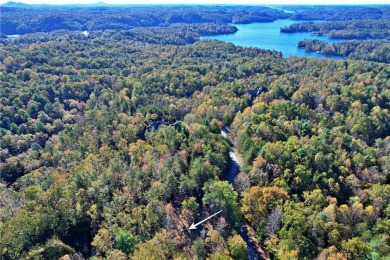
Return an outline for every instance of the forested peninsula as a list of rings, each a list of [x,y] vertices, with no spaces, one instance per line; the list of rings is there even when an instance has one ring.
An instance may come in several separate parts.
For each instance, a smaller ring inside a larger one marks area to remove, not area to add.
[[[111,27],[59,28],[53,31],[46,24],[83,23],[70,11],[64,10],[69,16],[52,16],[54,20],[63,17],[64,22],[40,23],[45,15],[29,16],[41,10],[37,7],[27,11],[19,7],[2,6],[2,22],[9,24],[4,34],[27,32],[19,38],[0,41],[0,254],[3,259],[248,259],[248,245],[239,230],[244,225],[259,251],[273,259],[386,259],[390,257],[390,66],[385,63],[350,59],[342,60],[284,57],[279,52],[238,46],[214,40],[199,40],[199,35],[234,30],[228,8],[210,11],[214,16],[210,22],[206,13],[199,23],[187,22],[184,15],[177,19],[177,9],[168,9],[161,14],[152,8],[148,14],[151,20],[136,19],[137,23],[149,24],[130,28],[111,28],[116,22],[108,17],[120,17],[121,11],[101,18]],[[238,155],[241,165],[240,172],[232,183],[226,181],[232,149]],[[239,22],[252,21],[263,15],[249,8]],[[191,231],[188,227],[222,210],[220,214]],[[270,19],[304,13],[288,14],[276,9]],[[221,134],[221,129],[231,129],[226,139]],[[16,16],[3,14],[3,10],[21,13]],[[178,21],[161,26],[169,17]],[[25,25],[21,28],[9,25],[12,21]],[[214,20],[216,16],[227,20],[220,24]],[[29,17],[35,17],[37,24],[27,22]],[[156,127],[148,127],[157,122],[167,122]],[[247,94],[260,89],[256,97]]]
[[[326,42],[318,40],[305,40],[298,42],[298,47],[304,49],[309,52],[315,52],[329,55],[333,55],[340,56],[351,59],[360,60],[376,61],[379,62],[390,63],[390,42],[380,41],[348,41],[337,43],[331,44],[327,44]]]
[[[287,27],[281,28],[281,32],[285,33],[306,32],[310,32],[314,34],[327,36],[328,38],[343,39],[378,39],[376,38],[385,39],[390,39],[390,20],[388,19],[383,20],[355,20],[343,21],[321,22],[304,22],[293,24]]]

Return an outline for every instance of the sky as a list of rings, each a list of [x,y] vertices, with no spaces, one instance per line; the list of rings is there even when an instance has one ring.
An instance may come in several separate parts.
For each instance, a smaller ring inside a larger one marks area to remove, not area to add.
[[[11,1],[32,4],[43,4],[41,3],[50,4],[89,4],[99,2],[103,2],[111,4],[233,4],[240,5],[244,4],[249,5],[262,5],[295,4],[338,4],[358,5],[363,4],[390,4],[389,0],[343,0],[335,1],[313,0],[140,0],[74,0],[19,0],[13,0]],[[0,0],[0,4],[5,3],[12,0]]]

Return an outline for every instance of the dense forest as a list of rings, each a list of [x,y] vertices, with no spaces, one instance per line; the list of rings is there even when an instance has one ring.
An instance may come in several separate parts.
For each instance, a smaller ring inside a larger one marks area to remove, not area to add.
[[[314,20],[337,21],[362,20],[388,20],[390,17],[390,10],[388,5],[368,5],[364,6],[348,5],[334,5],[332,2],[332,5],[328,5],[312,6],[313,5],[295,6],[293,5],[281,6],[282,10],[283,9],[294,11],[291,16],[291,19],[296,20]]]
[[[390,43],[382,41],[349,41],[337,43],[329,44],[324,41],[307,39],[306,40],[298,42],[298,47],[304,49],[309,52],[316,52],[331,55],[342,56],[349,59],[364,60],[381,62],[390,63]]]
[[[236,32],[237,28],[231,25],[211,23],[185,24],[173,24],[166,27],[139,27],[128,30],[98,30],[90,32],[84,31],[85,32],[76,31],[76,32],[65,30],[57,30],[49,34],[40,32],[36,33],[26,34],[11,41],[7,39],[0,39],[0,43],[11,46],[15,43],[21,44],[34,43],[41,42],[39,43],[61,40],[65,38],[73,39],[75,40],[93,38],[99,35],[100,39],[109,38],[119,40],[123,38],[128,41],[142,43],[181,45],[190,44],[199,41],[201,35],[212,35],[232,33]]]
[[[28,4],[28,8],[16,8],[3,5],[0,9],[2,17],[0,33],[5,34],[23,34],[37,32],[48,32],[56,30],[92,30],[115,29],[120,30],[138,27],[162,26],[178,23],[220,23],[224,24],[233,23],[271,22],[277,19],[285,19],[289,17],[285,12],[278,10],[261,6],[255,7],[232,7],[228,6],[222,7],[185,7],[187,6],[173,8],[163,7],[157,8],[147,7],[121,7],[71,8],[65,9],[61,8],[38,8]]]
[[[27,5],[11,2],[0,5],[1,19],[0,35],[22,34],[40,32],[48,32],[56,30],[69,30],[74,31],[115,29],[119,30],[130,29],[137,27],[164,26],[177,23],[204,23],[241,24],[257,22],[271,22],[277,19],[308,20],[343,21],[368,20],[370,23],[358,22],[358,27],[354,24],[348,26],[348,33],[344,32],[330,36],[332,37],[343,37],[347,34],[348,38],[373,37],[388,37],[390,10],[389,6],[374,6],[366,7],[344,6],[286,6],[281,8],[294,11],[285,13],[283,9],[260,6],[239,6],[223,5],[217,6],[213,5],[207,6],[188,5],[178,6],[142,6],[138,5],[132,6],[93,5],[82,7],[75,5],[64,6],[48,5]],[[375,33],[361,32],[360,28],[371,30],[376,27]],[[349,35],[355,30],[361,33],[353,36]],[[330,27],[326,22],[325,28]],[[296,30],[297,26],[289,29]],[[309,26],[306,31],[312,30]],[[340,26],[346,26],[342,22]],[[368,34],[373,36],[364,36]]]
[[[80,31],[60,30],[49,32],[35,32],[13,40],[1,40],[0,46],[0,254],[3,259],[247,259],[248,246],[239,230],[245,225],[252,240],[270,259],[386,259],[390,257],[390,70],[389,64],[358,60],[339,60],[290,57],[284,59],[279,52],[238,46],[213,40],[199,41],[199,35],[233,31],[235,27],[210,21],[194,24],[182,22],[174,24],[132,28],[124,30],[93,30],[87,35]],[[231,149],[235,151],[242,166],[232,185],[226,180]],[[196,231],[189,231],[190,225],[221,210],[221,214],[200,225]],[[255,89],[263,90],[257,97],[251,98],[246,91]],[[221,129],[229,127],[228,139],[221,136]],[[156,127],[149,127],[160,121],[167,122]]]
[[[362,39],[373,38],[390,39],[390,20],[389,19],[385,20],[355,20],[343,21],[321,22],[304,22],[293,24],[287,27],[281,28],[281,32],[285,33],[306,32],[310,32],[317,35],[323,35],[329,38],[342,39]]]

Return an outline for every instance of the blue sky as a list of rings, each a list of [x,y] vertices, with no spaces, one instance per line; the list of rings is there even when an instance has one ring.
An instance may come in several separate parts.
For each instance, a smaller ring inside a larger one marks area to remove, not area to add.
[[[259,5],[266,4],[270,5],[271,4],[275,5],[280,4],[334,4],[334,1],[314,0],[248,0],[141,0],[143,1],[137,0],[55,0],[57,1],[49,0],[12,0],[16,2],[21,2],[31,4],[39,4],[43,3],[50,4],[86,4],[95,3],[101,1],[106,3],[115,4],[238,4],[236,5],[246,4]],[[354,5],[363,4],[389,4],[389,0],[340,0],[335,4],[350,4]],[[11,0],[0,0],[0,4],[10,1]]]

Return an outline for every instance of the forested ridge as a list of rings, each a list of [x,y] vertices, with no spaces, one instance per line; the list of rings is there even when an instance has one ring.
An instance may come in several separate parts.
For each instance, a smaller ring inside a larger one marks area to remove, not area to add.
[[[369,38],[374,39],[378,38],[383,39],[390,39],[390,20],[388,19],[357,20],[340,21],[312,22],[302,22],[291,25],[287,27],[281,28],[281,32],[287,33],[302,32],[310,32],[314,34],[323,35],[329,38],[342,39],[365,39]]]
[[[66,38],[77,40],[83,40],[88,39],[88,36],[95,38],[95,36],[99,36],[103,40],[109,38],[117,40],[125,40],[129,43],[136,43],[137,45],[154,44],[184,45],[193,43],[200,40],[200,35],[212,35],[232,33],[236,32],[237,28],[231,25],[211,23],[185,24],[180,23],[162,27],[139,27],[127,30],[97,30],[90,32],[86,32],[62,30],[57,30],[50,33],[45,33],[39,32],[26,34],[12,41],[5,39],[0,39],[0,43],[4,45],[12,45],[16,42],[19,44],[56,41]]]
[[[82,7],[66,8],[62,7],[58,8],[38,8],[33,5],[26,5],[30,8],[14,8],[0,5],[0,10],[2,14],[0,33],[7,34],[23,34],[35,32],[48,32],[56,30],[92,30],[115,29],[120,30],[129,29],[137,27],[166,26],[170,24],[183,23],[217,23],[221,24],[236,23],[271,22],[277,19],[285,19],[289,17],[287,14],[280,10],[259,6],[250,7],[228,6],[181,6],[175,8],[163,7],[142,7],[138,6],[108,7]]]
[[[297,45],[298,48],[305,48],[306,51],[316,52],[329,55],[342,56],[349,59],[364,60],[389,63],[389,54],[390,23],[390,19],[355,19],[351,20],[315,22],[299,22],[286,27],[280,28],[281,33],[286,33],[309,32],[313,35],[326,36],[327,38],[345,40],[341,42],[335,43],[327,43],[324,41],[309,39],[302,39]]]
[[[128,30],[136,27],[165,26],[178,23],[184,23],[191,24],[196,23],[241,24],[257,22],[272,22],[278,19],[285,19],[310,21],[314,20],[335,21],[335,23],[323,23],[325,28],[320,29],[334,38],[345,38],[388,37],[388,21],[390,17],[390,9],[388,5],[359,6],[298,6],[290,5],[281,8],[294,11],[286,12],[281,9],[263,6],[205,5],[156,6],[128,5],[107,5],[103,4],[91,5],[30,5],[10,2],[0,5],[0,10],[2,17],[0,31],[1,35],[22,34],[40,32],[49,32],[57,30],[82,31],[103,30]],[[305,24],[294,25],[284,30],[289,32],[297,30],[297,26],[302,30],[311,31],[313,26],[305,28],[309,25]],[[330,25],[341,27],[346,30],[340,32],[328,31]]]
[[[273,259],[386,259],[390,257],[390,69],[388,64],[358,60],[311,59],[294,57],[283,58],[279,52],[237,46],[217,41],[198,41],[199,35],[235,27],[208,22],[194,25],[183,23],[122,30],[93,30],[87,36],[78,31],[36,32],[14,40],[1,41],[0,47],[0,255],[7,259],[247,259],[247,245],[239,234],[240,222],[249,226],[253,237]],[[229,152],[235,146],[243,165],[232,186],[224,180],[229,164]],[[223,212],[198,227],[198,231],[189,231],[189,226],[219,211]],[[263,92],[252,101],[246,91],[260,88]],[[170,124],[153,130],[147,126],[161,120]],[[230,127],[229,139],[225,139],[220,135],[222,127]]]
[[[312,5],[296,6],[292,5],[282,6],[282,8],[293,11],[291,18],[295,20],[314,20],[337,21],[364,20],[385,20],[390,18],[390,10],[388,5],[382,5],[376,4],[360,6],[358,5],[335,5],[332,3],[329,5]]]
[[[307,39],[302,41],[298,42],[298,47],[303,48],[307,51],[312,52],[316,52],[325,54],[332,55],[342,56],[346,58],[360,60],[364,60],[381,62],[390,63],[390,43],[385,41],[347,41],[334,44],[327,44],[326,42],[318,40],[309,40]]]

